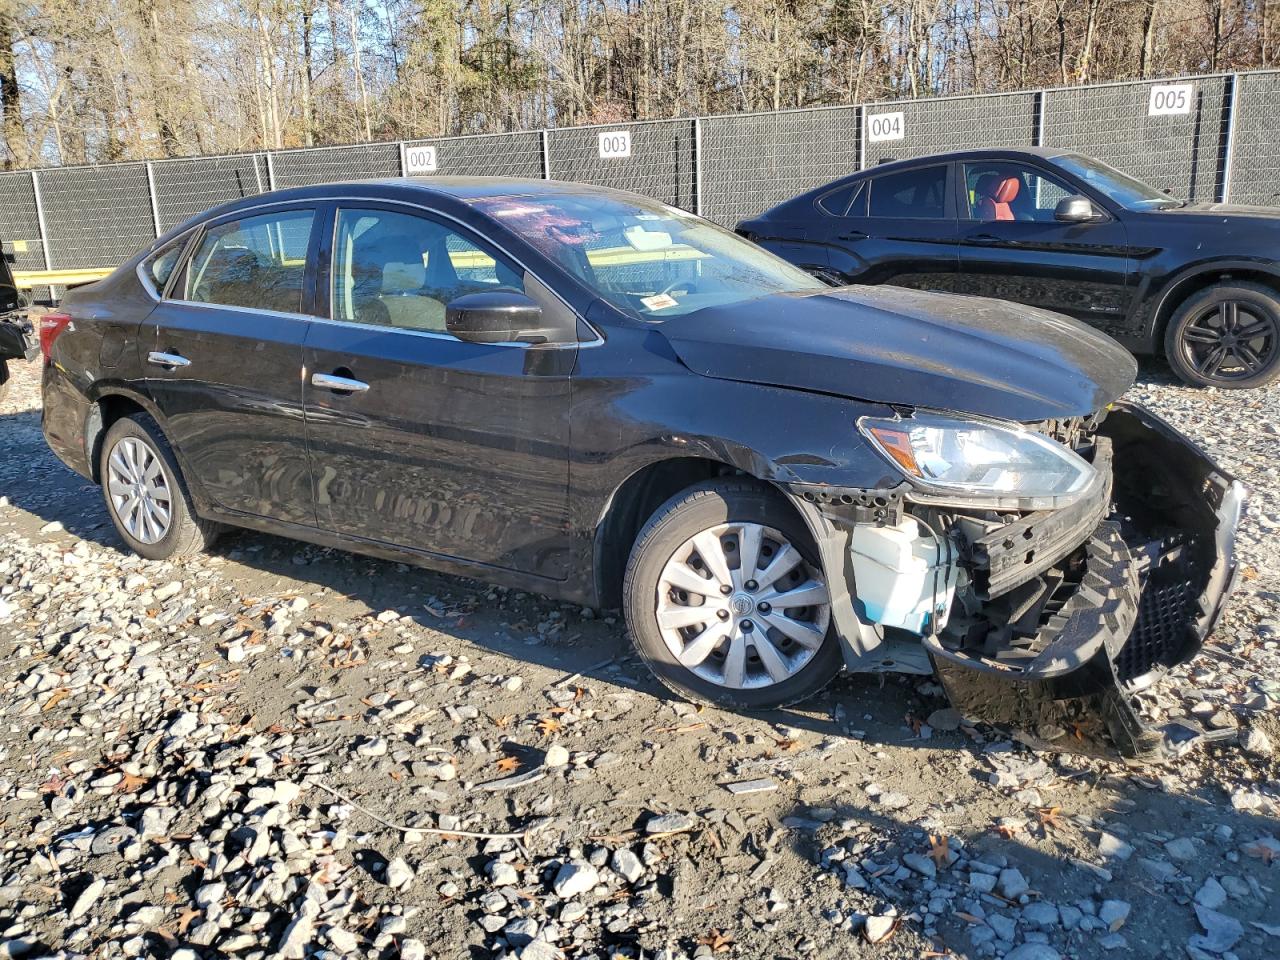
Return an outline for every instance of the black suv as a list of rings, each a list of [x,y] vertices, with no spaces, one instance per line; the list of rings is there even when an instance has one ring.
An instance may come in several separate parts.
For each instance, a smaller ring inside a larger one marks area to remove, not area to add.
[[[738,224],[738,232],[834,284],[881,283],[1002,298],[1061,312],[1101,328],[1138,354],[1163,353],[1178,376],[1194,385],[1236,388],[1261,387],[1280,376],[1280,209],[1183,202],[1087,156],[1048,149],[1004,148],[957,152],[883,164],[813,190]]]
[[[414,563],[593,605],[623,607],[635,646],[663,681],[686,696],[743,709],[790,703],[818,690],[841,669],[937,672],[952,698],[972,716],[1015,723],[1066,749],[1107,741],[1134,755],[1167,742],[1141,725],[1124,692],[1197,652],[1233,581],[1232,544],[1242,489],[1188,441],[1141,408],[1116,401],[1135,376],[1134,360],[1108,337],[1061,316],[1014,304],[888,288],[833,288],[728,231],[661,203],[610,190],[554,182],[435,178],[301,188],[240,200],[176,228],[101,282],[68,293],[61,312],[42,317],[44,433],[65,463],[102,486],[106,509],[129,548],[159,560],[205,549],[225,526],[246,527]]]

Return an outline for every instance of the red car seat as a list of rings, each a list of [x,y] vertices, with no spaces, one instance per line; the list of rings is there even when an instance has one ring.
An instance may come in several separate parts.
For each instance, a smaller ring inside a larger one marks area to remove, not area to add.
[[[977,182],[975,190],[977,202],[976,207],[977,219],[984,221],[1008,221],[1016,219],[1011,205],[1018,196],[1021,184],[1020,178],[1016,176],[1006,176],[995,173],[983,175]]]

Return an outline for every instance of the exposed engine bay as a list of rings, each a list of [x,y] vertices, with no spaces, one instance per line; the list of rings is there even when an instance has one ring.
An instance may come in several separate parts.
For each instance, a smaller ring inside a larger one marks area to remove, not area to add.
[[[1215,622],[1234,580],[1233,542],[1244,490],[1175,430],[1140,407],[1119,404],[1097,415],[1032,425],[1031,429],[1072,450],[1094,468],[1090,483],[1066,506],[1034,510],[962,508],[923,502],[908,488],[862,497],[848,515],[853,607],[879,640],[909,634],[922,644],[952,704],[968,717],[1016,727],[1029,742],[1055,749],[1149,759],[1177,753],[1206,735],[1190,722],[1159,730],[1145,728],[1132,703],[1132,694],[1196,654]],[[874,641],[862,630],[862,650],[848,661],[855,670]]]

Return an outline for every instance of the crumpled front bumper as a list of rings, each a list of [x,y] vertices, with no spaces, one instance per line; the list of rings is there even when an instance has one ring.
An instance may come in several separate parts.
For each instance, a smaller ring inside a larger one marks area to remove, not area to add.
[[[1008,661],[946,646],[938,637],[923,638],[935,671],[954,706],[970,718],[1015,728],[1033,745],[1066,751],[1151,760],[1177,755],[1210,735],[1189,718],[1155,728],[1143,722],[1133,702],[1134,694],[1166,670],[1195,656],[1216,624],[1237,579],[1234,538],[1243,507],[1244,488],[1178,431],[1140,406],[1116,404],[1099,431],[1113,446],[1112,486],[1104,519],[1096,520],[1083,510],[1062,519],[1043,534],[1062,550],[1063,528],[1082,521],[1090,524],[1083,543],[1083,571],[1073,591],[1040,622],[1028,656]],[[1004,592],[1003,563],[992,563],[989,590]],[[1042,541],[1018,540],[1019,549],[1031,550]],[[1082,549],[1080,540],[1064,545],[1069,552]]]

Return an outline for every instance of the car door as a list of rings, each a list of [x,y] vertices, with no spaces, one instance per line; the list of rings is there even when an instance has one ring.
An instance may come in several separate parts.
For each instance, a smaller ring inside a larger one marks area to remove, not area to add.
[[[959,270],[958,247],[959,225],[951,198],[952,165],[937,163],[890,171],[857,182],[856,189],[836,191],[831,197],[821,197],[818,205],[823,214],[821,225],[829,251],[829,270],[848,282],[883,283],[929,290],[951,290]]]
[[[482,239],[449,219],[398,207],[355,203],[336,206],[325,234],[323,294],[330,320],[314,322],[305,346],[307,430],[315,475],[315,494],[320,523],[340,535],[561,579],[567,575],[568,539],[567,519],[570,377],[577,344],[485,344],[461,341],[445,331],[446,305],[459,296],[486,291],[527,289],[524,269]]]
[[[1064,179],[1029,163],[996,160],[963,163],[961,206],[964,219],[960,244],[961,278],[958,291],[1042,306],[1103,327],[1121,324],[1128,311],[1135,268],[1124,225],[1095,202],[1098,220],[1082,223],[1059,222],[1054,211],[1061,199],[1080,193]]]
[[[214,506],[226,512],[313,526],[315,522],[301,393],[302,346],[308,324],[309,252],[316,215],[314,205],[296,204],[230,214],[205,224],[164,297],[145,322],[142,363],[149,391],[164,416],[168,437],[184,460],[185,467]]]

